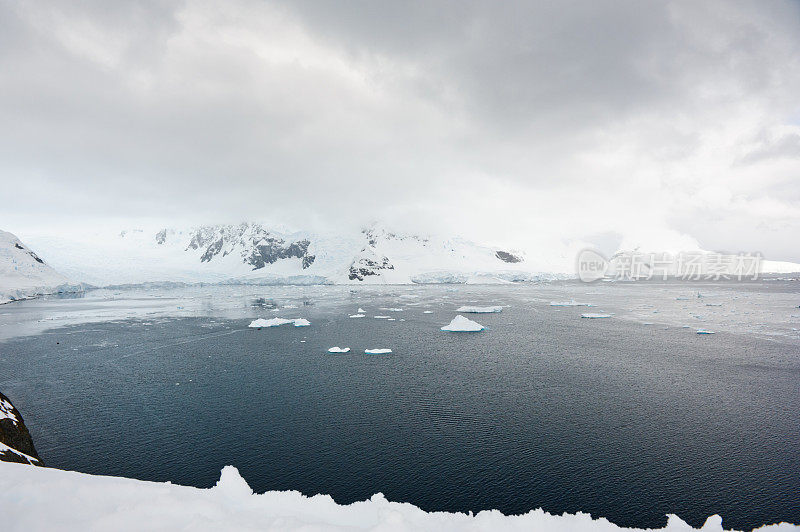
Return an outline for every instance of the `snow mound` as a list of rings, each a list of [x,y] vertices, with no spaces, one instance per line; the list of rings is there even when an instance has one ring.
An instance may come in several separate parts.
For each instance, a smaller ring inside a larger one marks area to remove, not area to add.
[[[343,348],[336,346],[332,347],[327,350],[330,353],[346,353],[350,351],[350,347]]]
[[[462,306],[455,310],[457,312],[474,313],[498,313],[502,311],[503,307],[501,306],[488,306],[484,307],[472,306]]]
[[[310,322],[307,320],[302,318],[288,319],[276,317],[277,318],[266,319],[260,318],[253,321],[247,326],[251,328],[275,327],[287,324],[292,324],[296,327],[310,326]]]
[[[482,331],[486,328],[484,326],[461,315],[457,315],[449,324],[441,328],[442,331],[459,332],[475,332]]]
[[[340,506],[328,495],[305,496],[296,491],[270,492],[255,495],[235,467],[226,465],[216,486],[208,489],[106,476],[100,476],[0,461],[0,505],[8,531],[49,530],[113,530],[121,532],[141,530],[143,522],[151,531],[200,530],[234,531],[243,530],[435,530],[439,532],[493,530],[535,530],[541,532],[620,532],[634,530],[616,526],[604,518],[594,519],[587,513],[553,515],[539,509],[521,515],[507,516],[495,510],[473,514],[440,512],[426,512],[411,504],[388,501],[382,494],[375,494],[368,500]],[[694,529],[676,515],[669,514],[663,532],[686,532]],[[723,531],[720,515],[712,515],[706,521],[702,530],[709,532]],[[797,527],[785,523],[760,527],[760,532],[787,532]]]
[[[585,314],[581,314],[581,318],[595,319],[608,318],[612,317],[612,315],[610,314],[596,313],[583,313]]]
[[[366,354],[391,354],[392,350],[391,349],[383,348],[380,348],[376,349],[367,349],[363,352]]]

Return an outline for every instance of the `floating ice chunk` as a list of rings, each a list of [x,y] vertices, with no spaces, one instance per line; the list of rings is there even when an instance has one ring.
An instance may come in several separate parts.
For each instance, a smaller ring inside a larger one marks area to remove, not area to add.
[[[365,313],[364,309],[363,309],[359,307],[357,311],[357,313],[363,314],[364,313]]]
[[[502,311],[503,307],[501,306],[489,306],[485,307],[471,306],[463,306],[456,309],[456,312],[475,313],[498,313]]]
[[[330,353],[346,353],[350,351],[350,347],[343,348],[336,346],[332,347],[327,350]]]
[[[391,354],[393,350],[384,348],[380,348],[378,349],[367,349],[363,352],[366,354]]]
[[[715,332],[713,331],[708,330],[704,329],[697,329],[696,333],[699,334],[707,335],[708,334],[715,334]]]
[[[583,313],[585,314],[581,314],[581,318],[596,319],[605,318],[609,318],[613,316],[611,314],[593,313]]]
[[[722,305],[722,303],[707,303],[704,305],[711,307],[721,307]]]
[[[361,318],[365,317],[365,314],[361,313],[357,314],[354,314],[349,316],[349,318]]]
[[[403,312],[403,309],[401,308],[380,308],[380,310],[392,312]]]
[[[292,323],[292,320],[285,319],[281,318],[277,318],[267,319],[260,318],[252,321],[248,326],[252,328],[269,327],[273,327],[282,325]]]
[[[254,328],[269,327],[275,327],[291,323],[296,327],[301,327],[308,326],[311,324],[308,320],[301,318],[294,319],[276,318],[267,319],[259,318],[251,322],[248,327]]]
[[[422,312],[424,313],[422,314],[431,314],[434,312],[430,310],[426,310]]]
[[[373,317],[376,319],[389,319],[390,317],[391,316],[381,315],[377,315]]]
[[[459,332],[475,332],[482,331],[486,328],[484,326],[461,315],[457,315],[449,324],[441,328],[442,331]]]
[[[578,302],[574,300],[568,301],[551,301],[550,306],[570,307],[579,306],[591,306],[591,304]]]
[[[396,319],[394,318],[388,318],[387,321],[396,321]]]

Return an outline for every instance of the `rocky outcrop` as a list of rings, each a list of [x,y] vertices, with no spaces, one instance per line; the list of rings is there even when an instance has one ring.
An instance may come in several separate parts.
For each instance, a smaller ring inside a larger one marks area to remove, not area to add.
[[[44,465],[38,456],[29,432],[25,425],[21,414],[4,394],[0,393],[0,461],[37,465]]]
[[[284,259],[300,259],[303,270],[314,264],[315,256],[309,252],[310,241],[306,239],[294,241],[287,241],[271,232],[258,223],[243,223],[236,225],[204,226],[192,230],[186,250],[201,250],[200,261],[204,263],[232,254],[238,254],[244,264],[248,265],[255,271]],[[155,235],[157,245],[162,245],[175,235],[164,228]]]
[[[496,250],[495,256],[502,261],[508,263],[519,263],[523,261],[522,258],[512,253],[500,250]]]

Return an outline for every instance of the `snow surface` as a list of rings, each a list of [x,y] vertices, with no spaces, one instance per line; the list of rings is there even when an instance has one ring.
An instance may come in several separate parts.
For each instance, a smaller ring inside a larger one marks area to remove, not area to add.
[[[286,318],[275,317],[277,318],[266,319],[260,318],[252,321],[248,326],[252,328],[271,327],[275,327],[287,324],[292,324],[296,327],[310,326],[310,322],[307,320],[302,318],[284,319]]]
[[[449,324],[441,328],[442,331],[459,332],[476,332],[484,330],[484,326],[461,315],[457,315]]]
[[[392,353],[392,350],[387,348],[380,348],[376,349],[368,349],[364,350],[365,354],[388,354]]]
[[[457,312],[474,313],[498,313],[502,311],[503,307],[501,306],[488,306],[484,307],[474,306],[462,306],[455,310]]]
[[[248,530],[371,530],[394,531],[434,530],[438,532],[467,531],[608,532],[642,530],[622,528],[602,518],[594,519],[586,513],[553,515],[538,509],[522,515],[506,516],[495,510],[470,515],[462,513],[426,512],[411,504],[390,502],[380,492],[368,500],[340,506],[328,495],[305,496],[296,491],[271,491],[256,495],[234,466],[224,467],[215,487],[205,489],[116,477],[100,476],[13,463],[0,462],[0,507],[3,512],[3,532],[28,532],[38,530],[80,531],[91,530],[139,531],[210,530],[226,532]],[[665,532],[682,532],[694,529],[671,513],[666,518]],[[721,516],[711,515],[702,528],[706,532],[723,531]],[[761,527],[760,532],[787,532],[799,529],[795,526],[783,523]]]
[[[343,348],[336,346],[332,347],[327,350],[330,353],[346,353],[350,351],[350,347]]]

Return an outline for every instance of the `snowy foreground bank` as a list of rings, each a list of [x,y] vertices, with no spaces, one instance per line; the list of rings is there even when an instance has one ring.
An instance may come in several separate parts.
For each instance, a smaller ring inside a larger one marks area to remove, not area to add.
[[[203,489],[113,477],[105,477],[11,463],[0,462],[0,510],[4,531],[53,530],[260,530],[270,529],[293,530],[448,530],[618,531],[625,530],[604,519],[593,519],[587,514],[554,516],[537,509],[521,516],[505,516],[498,511],[482,512],[474,516],[450,513],[427,513],[410,504],[390,502],[378,493],[369,500],[348,505],[338,505],[328,496],[321,495],[306,497],[297,492],[271,492],[255,495],[233,466],[225,466],[216,487]],[[693,530],[676,516],[670,516],[664,530],[674,531]],[[702,529],[708,531],[722,531],[721,518],[712,515]],[[793,525],[781,524],[763,527],[759,530],[779,531],[798,530]]]

